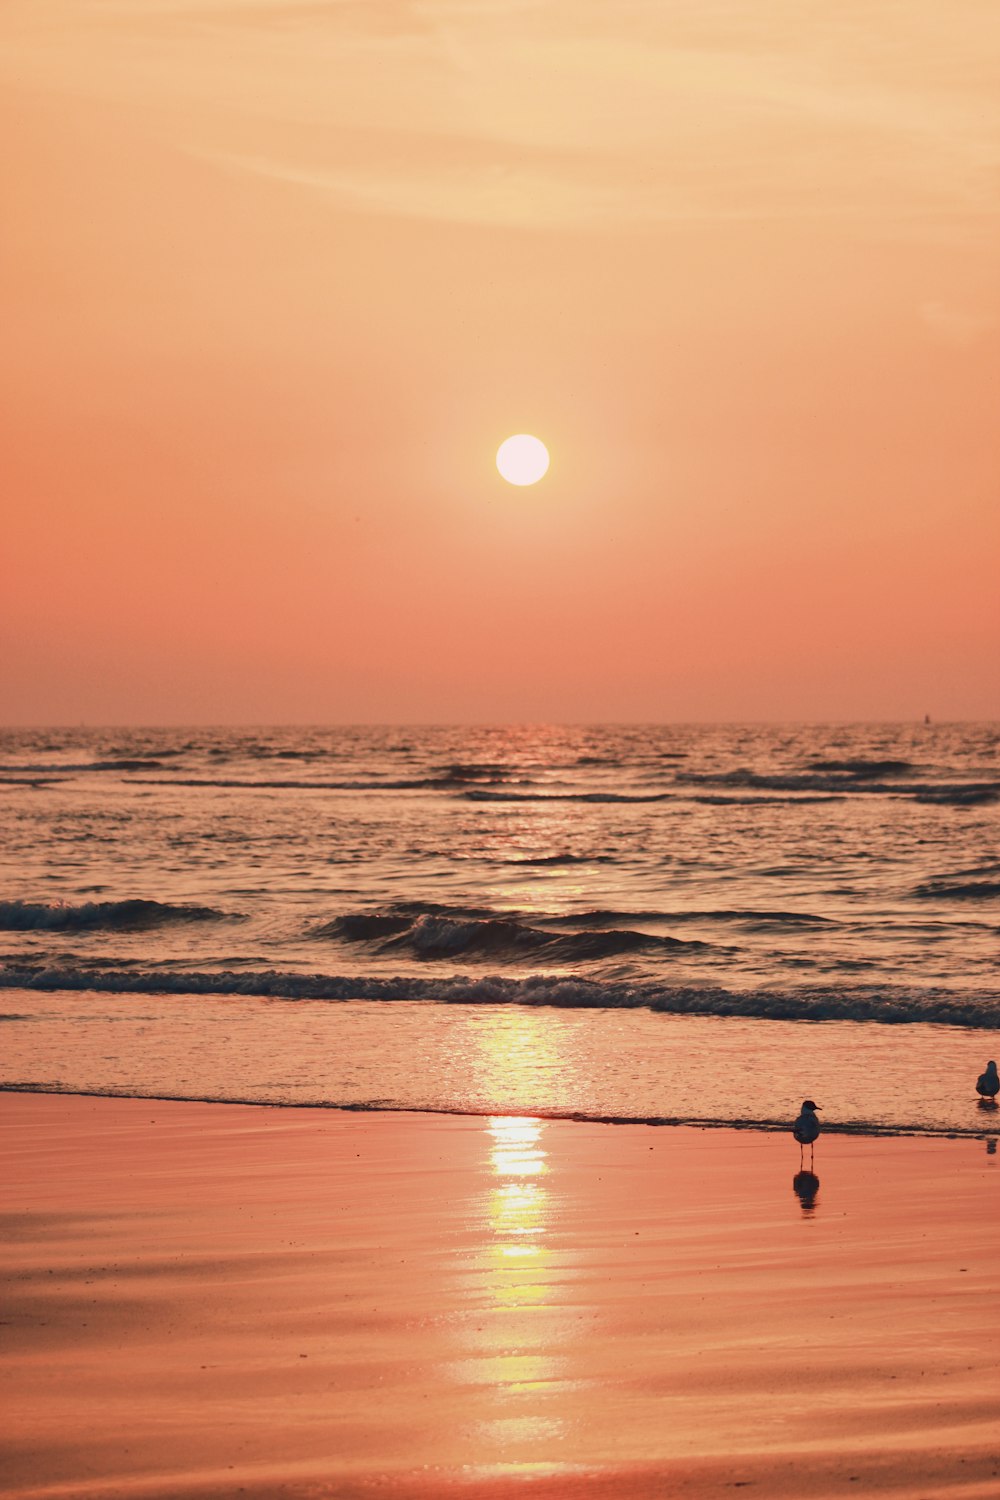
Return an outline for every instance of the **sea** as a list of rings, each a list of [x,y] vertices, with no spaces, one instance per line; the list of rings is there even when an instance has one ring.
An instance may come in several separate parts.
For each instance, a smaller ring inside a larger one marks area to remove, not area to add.
[[[826,1132],[951,1135],[996,1141],[998,1117],[974,1083],[999,1046],[1000,725],[918,723],[878,725],[706,725],[5,730],[0,738],[0,1088],[293,1105],[787,1129],[804,1097],[817,1101]]]

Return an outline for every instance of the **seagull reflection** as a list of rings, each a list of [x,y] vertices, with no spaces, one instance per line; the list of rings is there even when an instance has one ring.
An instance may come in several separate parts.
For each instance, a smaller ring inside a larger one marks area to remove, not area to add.
[[[996,1114],[1000,1108],[996,1099],[992,1097],[981,1097],[977,1102],[977,1111],[986,1114]],[[997,1137],[993,1135],[986,1135],[980,1139],[985,1139],[987,1155],[994,1156],[997,1152]]]
[[[793,1190],[800,1201],[804,1215],[810,1215],[815,1209],[820,1183],[818,1176],[810,1170],[800,1170],[793,1178]]]

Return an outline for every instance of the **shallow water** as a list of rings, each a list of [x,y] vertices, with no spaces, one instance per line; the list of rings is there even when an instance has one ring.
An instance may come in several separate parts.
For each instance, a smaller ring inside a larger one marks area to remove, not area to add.
[[[788,1129],[804,1094],[818,1101],[826,1130],[996,1136],[1000,1115],[977,1100],[974,1085],[993,1035],[951,1027],[845,1022],[802,1023],[630,1012],[530,1009],[520,1006],[447,1006],[409,1001],[391,1003],[287,1001],[242,998],[71,996],[10,991],[4,1001],[2,1084],[51,1090],[306,1105],[740,1125]]]

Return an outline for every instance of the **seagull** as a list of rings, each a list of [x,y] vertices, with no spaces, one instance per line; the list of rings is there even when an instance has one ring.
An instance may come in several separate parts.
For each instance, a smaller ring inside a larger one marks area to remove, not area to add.
[[[977,1092],[985,1099],[995,1099],[1000,1089],[1000,1078],[998,1074],[997,1064],[995,1060],[990,1060],[984,1073],[979,1076],[976,1085]]]
[[[793,1124],[792,1131],[795,1139],[800,1145],[800,1165],[802,1158],[802,1149],[806,1144],[810,1144],[810,1161],[812,1162],[814,1143],[820,1132],[820,1124],[814,1112],[821,1107],[811,1100],[805,1100],[802,1104],[800,1114]]]

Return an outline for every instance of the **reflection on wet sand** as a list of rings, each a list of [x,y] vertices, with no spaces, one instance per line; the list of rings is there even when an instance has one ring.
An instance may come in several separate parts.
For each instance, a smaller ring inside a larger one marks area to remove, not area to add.
[[[793,1190],[800,1201],[804,1215],[811,1215],[815,1210],[817,1197],[820,1185],[820,1181],[817,1175],[809,1170],[800,1170],[793,1178]]]
[[[545,1242],[549,1209],[548,1189],[544,1179],[549,1169],[543,1144],[544,1121],[521,1117],[491,1117],[487,1122],[490,1162],[495,1181],[489,1193],[488,1220],[493,1239],[485,1249],[488,1294],[497,1317],[492,1323],[498,1352],[483,1362],[495,1388],[496,1415],[481,1424],[480,1435],[494,1448],[497,1461],[523,1461],[526,1449],[543,1439],[548,1444],[562,1434],[563,1422],[546,1408],[545,1397],[565,1369],[565,1359],[537,1351],[551,1347],[549,1319],[542,1329],[536,1315],[548,1307],[552,1288],[548,1263],[551,1253]]]
[[[474,1255],[475,1315],[455,1332],[464,1352],[450,1367],[455,1382],[476,1390],[475,1469],[480,1475],[526,1475],[557,1472],[563,1467],[558,1456],[566,1434],[561,1401],[574,1383],[566,1378],[567,1358],[560,1352],[569,1331],[563,1309],[553,1303],[553,1294],[561,1278],[553,1274],[552,1249],[547,1243],[552,1206],[547,1178],[550,1168],[543,1142],[547,1122],[533,1118],[496,1116],[484,1121],[483,1137],[487,1155],[488,1185],[480,1201],[484,1238]]]
[[[531,1304],[537,1305],[545,1301],[547,1287],[543,1275],[547,1253],[544,1241],[549,1194],[541,1179],[548,1169],[541,1143],[543,1121],[516,1117],[491,1117],[486,1123],[490,1144],[490,1165],[496,1180],[489,1193],[488,1222],[493,1237],[485,1252],[492,1270],[490,1290],[495,1305],[512,1309]]]
[[[977,1109],[980,1113],[993,1115],[997,1113],[999,1108],[996,1098],[991,1097],[984,1097],[977,1100]],[[993,1135],[984,1136],[986,1147],[986,1154],[992,1156],[997,1154],[997,1137]]]

